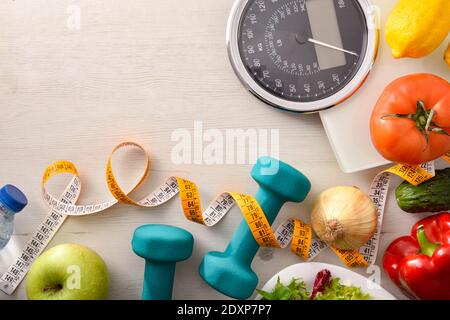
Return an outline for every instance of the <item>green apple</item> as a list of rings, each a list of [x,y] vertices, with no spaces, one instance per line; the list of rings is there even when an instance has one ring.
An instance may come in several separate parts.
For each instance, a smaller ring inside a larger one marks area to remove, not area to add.
[[[108,294],[109,280],[108,271],[105,263],[101,257],[91,249],[81,245],[75,244],[60,244],[46,251],[34,261],[28,273],[26,281],[26,289],[28,298],[32,300],[95,300],[106,299]]]

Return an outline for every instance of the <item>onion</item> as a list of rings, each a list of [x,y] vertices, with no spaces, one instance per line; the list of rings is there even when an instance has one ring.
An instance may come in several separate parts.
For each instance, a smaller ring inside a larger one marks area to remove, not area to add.
[[[356,187],[344,186],[338,186],[329,189],[321,193],[315,201],[311,215],[311,221],[312,227],[318,237],[329,245],[339,249],[357,249],[366,243],[375,233],[378,221],[376,208],[372,200],[366,194]]]

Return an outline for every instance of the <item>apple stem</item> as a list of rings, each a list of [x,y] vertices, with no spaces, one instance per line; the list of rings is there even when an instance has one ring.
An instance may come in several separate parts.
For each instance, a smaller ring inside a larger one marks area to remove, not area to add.
[[[46,292],[50,291],[55,292],[56,292],[62,289],[64,287],[60,284],[54,284],[56,285],[49,286],[44,288],[43,291]]]

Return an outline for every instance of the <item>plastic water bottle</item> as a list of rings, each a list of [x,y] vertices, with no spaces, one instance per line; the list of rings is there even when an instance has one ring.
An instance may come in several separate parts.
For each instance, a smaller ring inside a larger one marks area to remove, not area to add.
[[[21,211],[28,203],[26,196],[17,188],[11,185],[6,185],[0,189],[0,249],[6,246],[9,241],[14,230],[14,218],[15,214]]]

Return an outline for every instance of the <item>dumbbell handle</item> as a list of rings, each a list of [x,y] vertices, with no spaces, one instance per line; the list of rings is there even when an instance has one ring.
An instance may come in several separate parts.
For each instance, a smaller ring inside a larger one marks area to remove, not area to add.
[[[172,293],[175,269],[176,265],[174,262],[168,262],[166,263],[146,260],[145,267],[144,280],[142,296],[142,300],[172,300]],[[155,281],[150,281],[153,279]]]
[[[244,218],[235,232],[228,246],[225,251],[225,254],[232,256],[242,263],[250,265],[254,258],[259,248],[258,244],[254,238],[252,232]],[[267,190],[260,188],[256,194],[255,198],[260,205],[270,225],[273,223],[285,201],[279,196]]]

